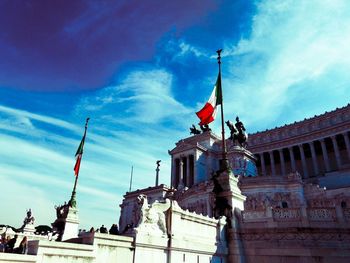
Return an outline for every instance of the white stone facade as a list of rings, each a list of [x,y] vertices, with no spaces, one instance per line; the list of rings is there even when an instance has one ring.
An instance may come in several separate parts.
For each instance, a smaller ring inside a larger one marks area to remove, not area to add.
[[[76,238],[63,242],[51,242],[44,240],[29,242],[29,255],[0,254],[0,262],[105,262],[150,263],[158,262],[171,263],[187,262],[194,263],[239,263],[322,262],[350,262],[350,153],[349,142],[350,120],[350,105],[301,122],[264,132],[250,135],[249,150],[242,148],[227,141],[227,157],[234,173],[220,169],[221,149],[221,139],[209,131],[179,141],[169,153],[172,159],[171,186],[161,185],[126,193],[122,204],[119,223],[120,235],[114,235],[95,233],[82,233]],[[218,213],[220,202],[225,204]],[[219,217],[219,213],[228,215]]]

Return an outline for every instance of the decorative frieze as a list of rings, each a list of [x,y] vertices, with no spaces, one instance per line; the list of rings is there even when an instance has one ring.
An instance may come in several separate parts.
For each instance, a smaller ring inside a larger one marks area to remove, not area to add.
[[[333,240],[334,241],[338,241],[342,243],[350,241],[350,233],[347,229],[346,231],[341,230],[335,231],[333,230],[329,231],[325,230],[319,231],[309,231],[306,229],[302,230],[299,228],[297,229],[287,229],[284,231],[279,230],[277,231],[264,229],[264,232],[251,232],[245,231],[240,234],[241,238],[245,241],[280,241],[284,240],[288,241],[292,241],[294,240],[299,242],[306,241],[313,241],[310,245],[314,245],[314,241],[329,241]]]

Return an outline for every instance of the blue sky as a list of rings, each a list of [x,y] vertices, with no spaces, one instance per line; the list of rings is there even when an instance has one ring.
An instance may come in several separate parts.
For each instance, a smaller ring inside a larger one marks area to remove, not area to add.
[[[80,174],[78,189],[78,203],[81,227],[87,228],[118,223],[119,207],[123,194],[128,190],[131,165],[135,166],[133,190],[155,184],[155,161],[161,158],[160,182],[168,184],[170,175],[170,160],[168,152],[178,140],[189,135],[188,127],[198,122],[195,112],[201,108],[209,97],[217,76],[216,49],[223,48],[222,69],[225,117],[232,120],[238,114],[250,133],[296,121],[349,104],[350,68],[350,5],[347,0],[303,1],[214,1],[208,0],[196,1],[20,1],[13,0],[0,2],[0,150],[0,174],[3,200],[0,204],[0,222],[20,227],[27,208],[32,208],[37,224],[50,224],[55,218],[54,205],[61,204],[69,199],[74,181],[74,155],[82,135],[86,116],[91,117]],[[219,121],[213,124],[214,131],[219,134]]]

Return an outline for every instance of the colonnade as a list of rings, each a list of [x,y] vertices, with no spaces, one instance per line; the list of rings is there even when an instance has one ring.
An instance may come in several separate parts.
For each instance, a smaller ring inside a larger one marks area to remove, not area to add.
[[[350,147],[349,132],[343,132],[343,133],[307,142],[262,152],[254,153],[259,160],[257,166],[261,175],[270,175],[274,176],[279,175],[285,175],[288,173],[297,171],[302,174],[303,178],[307,178],[316,176],[320,174],[340,169],[346,165],[350,165]]]
[[[194,166],[195,168],[194,159],[194,155],[190,154],[189,155],[185,155],[175,158],[173,158],[173,162],[172,166],[174,170],[172,174],[175,176],[172,179],[172,183],[175,188],[182,187],[189,187],[193,185],[195,180],[194,175]]]

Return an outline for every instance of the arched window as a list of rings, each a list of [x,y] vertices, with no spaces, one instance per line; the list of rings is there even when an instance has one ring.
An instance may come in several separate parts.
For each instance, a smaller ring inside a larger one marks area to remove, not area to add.
[[[282,208],[288,208],[288,203],[286,201],[282,201]]]

